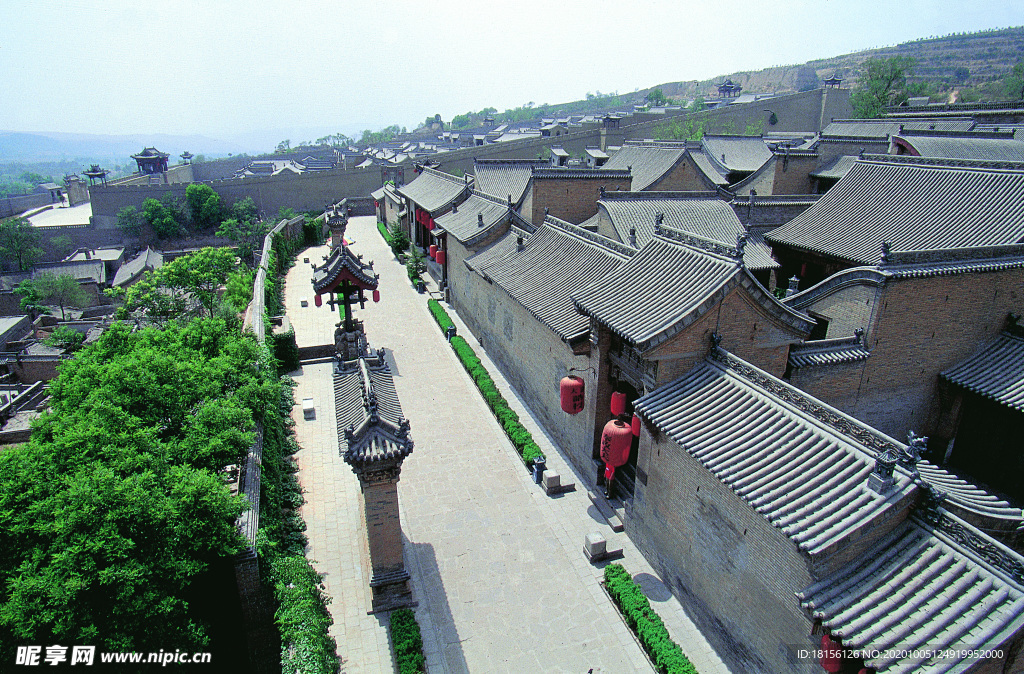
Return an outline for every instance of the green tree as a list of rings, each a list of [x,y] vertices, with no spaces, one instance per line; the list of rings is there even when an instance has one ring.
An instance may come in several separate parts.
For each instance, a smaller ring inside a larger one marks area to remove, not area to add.
[[[67,352],[73,352],[78,350],[84,342],[86,335],[65,325],[59,325],[49,337],[44,341],[47,345],[62,349]]]
[[[870,58],[865,61],[859,89],[851,95],[851,104],[856,118],[879,118],[883,116],[887,106],[897,105],[906,101],[919,87],[908,87],[907,78],[912,75],[916,60],[905,56],[895,56],[887,58]]]
[[[250,196],[233,204],[231,211],[231,217],[222,222],[216,232],[217,236],[226,238],[235,243],[239,251],[239,255],[250,267],[254,267],[256,263],[255,256],[257,251],[262,250],[263,240],[273,225],[257,218],[256,207]]]
[[[133,236],[137,236],[141,234],[145,219],[135,206],[126,206],[118,211],[116,223],[117,228],[127,235]]]
[[[693,101],[690,107],[691,112],[699,112],[705,110],[707,106],[703,97],[698,94]]]
[[[409,237],[400,223],[395,222],[387,229],[390,240],[389,244],[393,252],[397,256],[409,249],[410,242]]]
[[[50,239],[49,246],[57,255],[63,258],[70,254],[74,247],[74,242],[70,236],[66,234],[61,234]]]
[[[1004,80],[1004,87],[1006,95],[1010,100],[1024,100],[1024,61],[1019,61],[1012,69],[1010,73]]]
[[[37,283],[31,279],[24,279],[14,288],[13,292],[20,297],[20,307],[24,311],[34,320],[39,314],[49,314],[50,310],[43,302]]]
[[[180,216],[173,207],[167,204],[165,200],[160,200],[148,198],[143,201],[143,218],[153,229],[159,238],[168,238],[180,235],[183,231]]]
[[[16,263],[18,271],[26,271],[42,257],[44,251],[39,247],[40,235],[27,219],[19,217],[15,217],[0,221],[0,258],[8,262]]]
[[[193,225],[200,230],[216,226],[221,222],[223,211],[220,195],[208,185],[200,183],[191,183],[186,189],[185,199]]]
[[[74,277],[69,274],[56,275],[45,271],[32,281],[36,288],[41,303],[53,306],[59,306],[61,313],[61,320],[66,320],[66,308],[80,308],[89,306],[91,299],[89,295]]]
[[[286,153],[291,150],[291,145],[290,140],[286,139],[278,143],[275,149],[275,153]]]
[[[667,104],[668,100],[660,88],[653,89],[647,94],[646,99],[651,106],[662,106]]]

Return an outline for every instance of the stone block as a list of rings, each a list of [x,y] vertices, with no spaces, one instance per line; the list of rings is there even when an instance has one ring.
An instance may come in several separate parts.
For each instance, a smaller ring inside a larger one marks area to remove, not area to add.
[[[598,532],[591,532],[585,537],[584,550],[587,556],[591,561],[602,558],[607,554],[607,542],[603,535]]]
[[[300,306],[303,307],[308,307],[308,299],[304,297],[300,297]]]
[[[561,483],[559,473],[551,470],[544,470],[542,474],[542,483],[546,493],[551,494],[560,491]]]
[[[305,398],[302,400],[303,414],[305,419],[315,419],[315,410],[313,398]]]

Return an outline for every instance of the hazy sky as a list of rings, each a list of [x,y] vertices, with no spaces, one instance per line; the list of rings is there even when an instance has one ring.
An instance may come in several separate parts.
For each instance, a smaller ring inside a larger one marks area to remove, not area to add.
[[[348,133],[397,123],[411,128],[437,112],[445,118],[489,105],[501,110],[528,102],[555,103],[582,98],[588,92],[627,92],[669,81],[703,79],[726,73],[794,63],[930,36],[1024,24],[1024,3],[1014,0],[767,0],[747,2],[516,0],[509,2],[396,1],[212,0],[178,2],[102,0],[2,0],[0,7],[0,74],[5,99],[0,110],[0,129],[26,132],[57,131],[88,133],[196,133],[223,138],[258,129],[309,127]]]

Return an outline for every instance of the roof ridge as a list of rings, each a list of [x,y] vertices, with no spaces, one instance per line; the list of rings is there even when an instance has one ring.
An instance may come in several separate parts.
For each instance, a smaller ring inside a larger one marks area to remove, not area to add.
[[[580,177],[609,179],[607,178],[633,178],[632,174],[629,169],[584,168],[543,167],[533,166],[532,171],[532,177],[548,178],[563,177],[573,178]]]
[[[675,244],[681,244],[704,253],[732,262],[739,267],[742,263],[742,252],[735,246],[730,246],[720,241],[704,237],[679,229],[670,226],[662,225],[654,232],[654,238],[659,238]]]
[[[437,177],[445,179],[457,184],[467,184],[464,179],[424,165],[421,168],[421,175],[434,175]]]
[[[505,206],[509,206],[508,200],[474,189],[470,189],[470,195],[479,197],[492,202],[498,205]]]
[[[649,192],[637,191],[617,191],[606,191],[602,196],[600,201],[606,200],[610,198],[614,200],[667,200],[690,199],[719,199],[719,192],[709,191],[653,191]]]
[[[636,251],[632,248],[626,245],[553,216],[546,214],[543,223],[562,230],[603,248],[622,257],[626,260],[630,259]]]
[[[859,159],[863,162],[868,163],[902,165],[919,166],[923,168],[955,168],[983,170],[988,169],[1004,170],[1012,172],[1019,172],[1024,171],[1024,161],[1019,162],[998,160],[965,159],[930,157],[922,157],[906,155],[864,154]]]

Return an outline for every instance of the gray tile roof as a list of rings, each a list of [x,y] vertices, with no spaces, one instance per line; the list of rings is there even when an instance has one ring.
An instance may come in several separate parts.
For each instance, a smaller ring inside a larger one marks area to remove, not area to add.
[[[328,259],[322,266],[315,268],[312,282],[314,289],[317,293],[328,292],[330,288],[335,287],[340,279],[347,279],[364,288],[375,289],[378,283],[378,275],[373,273],[372,263],[364,264],[361,255],[357,256],[346,245],[337,247]]]
[[[94,281],[101,285],[107,282],[105,262],[99,259],[90,260],[66,261],[51,263],[39,263],[34,266],[32,272],[32,277],[37,279],[40,274],[49,273],[58,276],[69,275],[79,281]]]
[[[941,467],[921,459],[916,466],[920,475],[927,483],[946,494],[946,500],[942,505],[948,510],[977,524],[983,523],[989,525],[1000,521],[1013,523],[1017,526],[1008,529],[1019,528],[1024,522],[1024,514],[1020,508],[1014,506]]]
[[[147,246],[147,249],[131,260],[124,263],[119,267],[115,275],[112,285],[116,287],[132,283],[135,280],[145,271],[154,270],[162,266],[163,262],[163,256],[161,252],[153,250]]]
[[[1024,164],[1017,170],[991,167],[959,161],[950,166],[940,161],[870,155],[860,162],[810,209],[765,236],[768,241],[828,255],[857,264],[877,264],[882,261],[882,242],[889,241],[893,252],[998,246],[1019,243],[1024,239]]]
[[[838,157],[828,164],[809,173],[811,177],[831,179],[839,179],[845,176],[857,161],[859,157],[851,155],[843,155]]]
[[[706,155],[703,151],[694,150],[690,150],[689,155],[694,163],[711,187],[728,185],[728,181],[721,171],[717,167]]]
[[[841,639],[844,648],[879,650],[878,656],[866,658],[865,664],[881,673],[891,674],[927,671],[931,673],[972,671],[978,661],[958,656],[930,659],[899,657],[901,651],[918,649],[960,651],[998,648],[1024,624],[1024,596],[1020,580],[1007,576],[974,546],[962,542],[985,539],[951,517],[941,529],[915,517],[905,522],[848,565],[797,594],[802,606]],[[1002,555],[1013,559],[1013,554],[1000,549]]]
[[[446,208],[460,197],[469,189],[465,180],[425,166],[420,175],[410,183],[398,188],[397,192],[410,199],[422,208],[434,214]]]
[[[734,287],[742,285],[755,295],[766,309],[797,329],[809,332],[814,323],[803,314],[783,306],[740,266],[735,248],[664,227],[625,264],[612,273],[579,290],[573,297],[578,308],[645,352],[683,329],[713,307]]]
[[[372,192],[370,196],[376,201],[380,202],[379,201],[383,199],[385,192],[384,186]]]
[[[788,359],[789,365],[795,368],[834,365],[860,361],[868,358],[870,354],[864,347],[858,337],[847,337],[812,341],[791,345]]]
[[[731,206],[711,193],[661,192],[640,193],[635,192],[607,192],[604,198],[598,201],[598,207],[607,213],[620,240],[629,243],[631,229],[635,228],[637,247],[642,247],[653,237],[656,218],[660,214],[664,215],[663,226],[705,238],[718,241],[727,246],[736,244],[737,236],[747,232]],[[779,265],[772,256],[772,252],[760,235],[749,235],[744,252],[744,264],[751,269],[777,268]]]
[[[917,151],[920,156],[995,161],[1024,161],[1024,142],[1010,139],[976,138],[937,136],[900,135],[896,137]]]
[[[498,285],[565,341],[574,341],[589,332],[589,318],[580,314],[573,305],[572,294],[595,279],[604,277],[624,263],[632,252],[630,248],[548,215],[541,226],[525,242],[522,251],[517,250],[517,234],[512,232],[503,241],[468,259],[467,266]]]
[[[883,139],[900,133],[901,129],[963,131],[971,130],[974,126],[975,121],[967,116],[957,118],[909,119],[889,119],[867,120],[863,119],[841,120],[832,120],[821,133],[821,137],[869,138]]]
[[[372,468],[374,464],[397,463],[413,451],[413,442],[409,436],[409,424],[404,418],[391,373],[381,350],[375,354],[335,365],[334,377],[335,406],[339,443],[339,454],[354,468]]]
[[[802,396],[783,382],[717,349],[704,360],[683,377],[636,400],[637,414],[650,421],[794,542],[804,552],[813,555],[825,552],[875,519],[895,515],[916,489],[908,472],[896,471],[893,488],[881,495],[868,487],[868,479],[874,468],[874,454],[853,438],[824,426],[774,393],[782,389]]]
[[[772,153],[762,139],[758,136],[727,136],[705,135],[700,142],[704,152],[711,161],[718,165],[719,169],[727,172],[754,172],[771,159]]]
[[[485,160],[477,159],[474,163],[474,171],[478,190],[504,199],[510,196],[514,204],[520,204],[535,166],[545,166],[549,163],[544,160],[523,159],[519,160]]]
[[[1007,333],[1003,333],[972,356],[943,372],[939,375],[944,379],[1015,410],[1024,412],[1024,339]]]
[[[469,198],[444,215],[438,217],[435,222],[439,228],[445,231],[465,245],[470,246],[491,233],[496,225],[508,219],[510,211],[507,201],[478,191],[471,191]]]
[[[623,170],[630,168],[633,176],[632,191],[646,190],[657,182],[679,163],[686,152],[686,143],[626,142],[619,150],[615,152],[601,168],[605,170]]]

